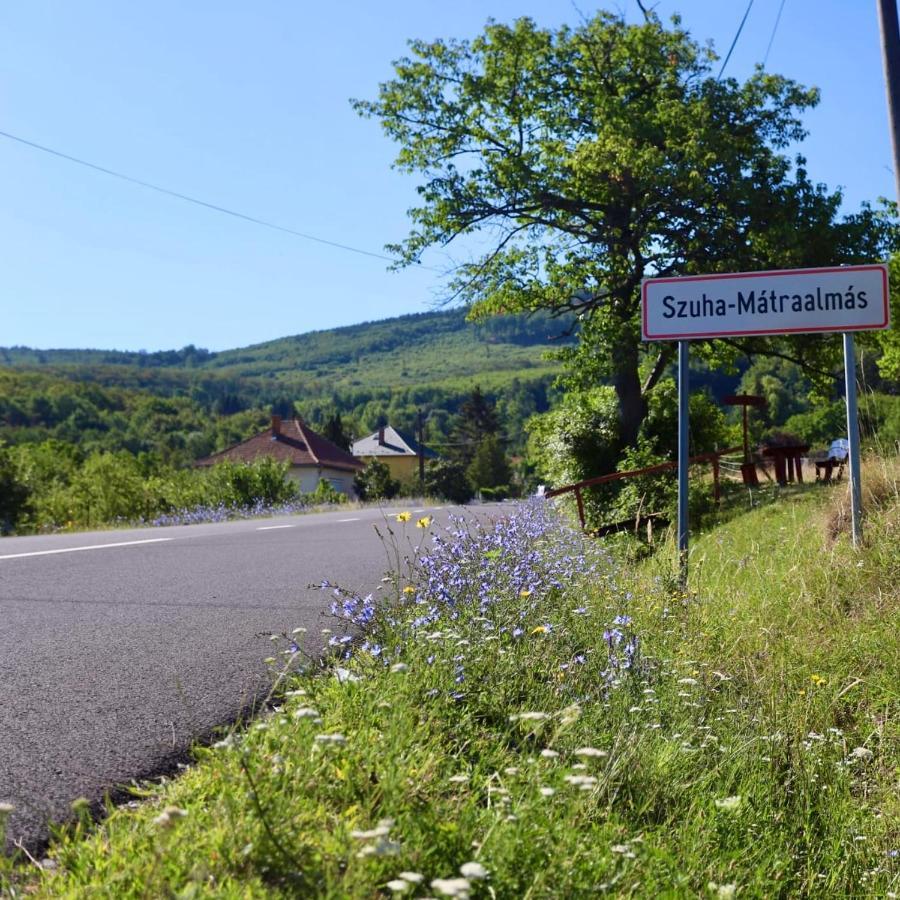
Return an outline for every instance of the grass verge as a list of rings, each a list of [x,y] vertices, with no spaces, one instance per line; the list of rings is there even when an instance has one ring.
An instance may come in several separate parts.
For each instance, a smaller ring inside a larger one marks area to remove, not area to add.
[[[728,522],[694,542],[691,595],[681,597],[672,588],[671,559],[663,552],[635,568],[624,567],[595,544],[586,544],[538,505],[526,505],[493,532],[453,525],[427,554],[416,547],[414,522],[398,522],[387,536],[403,574],[392,582],[394,602],[376,608],[368,599],[335,592],[335,613],[367,626],[367,641],[330,668],[293,675],[264,718],[197,752],[197,764],[179,779],[150,790],[138,809],[117,809],[98,827],[85,820],[57,838],[44,868],[6,866],[5,891],[39,896],[416,897],[746,896],[886,896],[900,889],[898,635],[900,631],[900,505],[887,489],[867,522],[867,546],[855,552],[832,524],[844,488],[811,489]],[[333,638],[337,657],[348,652],[339,632]]]

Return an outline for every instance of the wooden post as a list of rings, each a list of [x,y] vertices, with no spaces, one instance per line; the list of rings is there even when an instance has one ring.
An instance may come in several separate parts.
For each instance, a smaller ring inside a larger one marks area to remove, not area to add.
[[[714,496],[715,502],[718,506],[720,504],[721,496],[719,470],[719,455],[712,456],[713,477],[714,481]],[[746,414],[746,406],[745,408],[745,416]]]
[[[574,492],[575,492],[579,518],[582,531],[585,527],[585,516],[583,502],[580,488],[576,487]]]

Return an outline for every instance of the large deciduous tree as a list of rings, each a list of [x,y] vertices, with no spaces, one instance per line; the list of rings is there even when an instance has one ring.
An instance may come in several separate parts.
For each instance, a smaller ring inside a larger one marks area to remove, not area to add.
[[[381,85],[376,101],[355,101],[358,112],[377,118],[400,147],[396,167],[420,177],[420,204],[411,211],[412,228],[405,242],[394,247],[401,265],[416,264],[424,250],[478,234],[465,248],[476,256],[452,270],[451,295],[472,304],[473,315],[544,309],[578,313],[580,342],[569,354],[569,371],[576,386],[608,381],[616,390],[622,445],[634,443],[647,408],[645,398],[670,363],[673,345],[641,345],[639,319],[640,285],[642,277],[865,262],[883,258],[893,229],[888,218],[866,206],[853,215],[840,215],[841,195],[809,180],[803,159],[791,160],[784,152],[805,136],[800,115],[818,102],[817,92],[760,69],[745,82],[712,78],[713,51],[698,45],[674,18],[667,28],[652,14],[640,25],[627,25],[620,16],[602,11],[579,27],[544,30],[525,17],[510,25],[490,24],[476,40],[412,41],[409,56],[395,63],[395,77]],[[721,361],[744,351],[766,351],[817,363],[820,372],[828,372],[837,354],[836,340],[813,338],[719,342],[702,352]]]

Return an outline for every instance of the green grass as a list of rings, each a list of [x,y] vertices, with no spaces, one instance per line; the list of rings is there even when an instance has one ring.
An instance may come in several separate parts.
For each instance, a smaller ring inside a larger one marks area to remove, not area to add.
[[[83,821],[59,837],[50,853],[56,868],[7,867],[7,890],[50,896],[390,897],[389,884],[407,870],[424,876],[402,896],[435,896],[431,879],[456,877],[462,865],[476,860],[489,872],[487,880],[470,880],[470,897],[716,897],[885,896],[900,889],[898,676],[900,669],[900,508],[892,475],[878,499],[871,498],[866,547],[856,553],[833,527],[843,488],[808,489],[733,519],[694,541],[690,597],[673,592],[671,549],[628,569],[603,560],[604,573],[526,598],[497,581],[488,629],[477,605],[426,628],[414,641],[405,622],[422,609],[400,610],[377,626],[384,657],[359,652],[346,666],[358,680],[342,681],[317,667],[293,677],[265,715],[218,747],[197,749],[197,764],[178,779],[150,789],[138,809],[117,809],[98,827]],[[602,632],[626,611],[640,640],[641,665],[618,674],[612,691],[602,690],[609,659]],[[516,639],[508,631],[525,607],[524,634]],[[394,536],[401,561],[409,540],[403,531]],[[464,656],[465,682],[454,682],[458,656]],[[316,741],[320,734],[341,734],[341,743]],[[381,836],[353,837],[382,824]],[[531,549],[548,549],[543,537]]]

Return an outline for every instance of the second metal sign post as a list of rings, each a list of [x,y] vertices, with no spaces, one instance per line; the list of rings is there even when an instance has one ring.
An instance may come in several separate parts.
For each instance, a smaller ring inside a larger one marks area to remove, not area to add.
[[[890,324],[887,264],[866,265],[645,279],[642,283],[642,336],[645,341],[678,340],[679,407],[678,466],[678,543],[682,589],[686,587],[689,532],[688,512],[689,400],[689,340],[717,337],[803,333],[843,333],[853,532],[854,546],[861,540],[861,496],[859,442],[853,331],[887,329]]]

